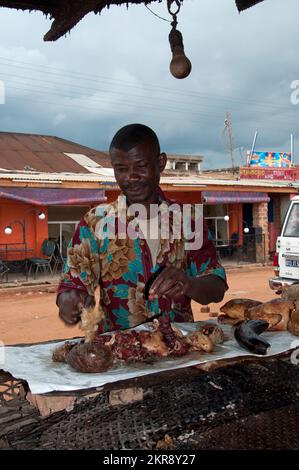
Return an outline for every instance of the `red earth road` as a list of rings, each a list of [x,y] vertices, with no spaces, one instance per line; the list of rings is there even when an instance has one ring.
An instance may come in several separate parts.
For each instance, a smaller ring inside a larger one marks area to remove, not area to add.
[[[5,291],[0,292],[0,341],[6,344],[32,343],[54,339],[59,339],[70,338],[83,335],[79,327],[66,327],[58,317],[58,310],[55,303],[55,293],[39,292],[14,293]],[[224,299],[220,304],[211,304],[210,307],[211,312],[218,312],[221,305],[225,302],[233,298],[250,298],[262,301],[266,301],[276,297],[275,293],[271,291],[268,285],[268,280],[273,274],[273,267],[258,267],[249,269],[244,267],[227,272],[229,287]],[[195,320],[207,319],[210,315],[200,313],[201,307],[199,304],[193,303],[193,308]]]

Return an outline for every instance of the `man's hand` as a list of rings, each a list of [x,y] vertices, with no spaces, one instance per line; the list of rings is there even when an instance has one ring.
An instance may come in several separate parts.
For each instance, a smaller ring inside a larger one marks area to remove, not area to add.
[[[180,296],[185,295],[195,301],[203,305],[206,305],[212,302],[219,302],[223,299],[226,288],[225,282],[218,275],[210,274],[204,276],[192,277],[187,276],[183,271],[173,267],[168,267],[161,273],[153,283],[149,293],[149,300],[153,300],[160,297],[166,297],[176,301]]]
[[[73,325],[77,324],[80,320],[80,316],[82,312],[83,307],[92,308],[95,306],[95,301],[93,297],[84,292],[73,289],[68,290],[60,294],[57,300],[57,304],[59,308],[59,317],[68,325]]]
[[[169,266],[160,274],[154,282],[149,292],[149,300],[154,300],[155,298],[164,297],[162,296],[175,300],[183,295],[187,295],[191,288],[191,282],[189,277],[183,271],[171,266]]]

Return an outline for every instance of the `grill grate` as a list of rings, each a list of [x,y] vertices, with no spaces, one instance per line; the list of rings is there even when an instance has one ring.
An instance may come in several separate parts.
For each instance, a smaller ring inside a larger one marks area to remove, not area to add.
[[[193,433],[188,443],[188,448],[196,450],[224,450],[228,449],[233,450],[299,450],[299,404],[297,403],[282,408],[261,413],[248,417],[221,425],[202,433]],[[184,439],[177,439],[175,443],[175,449],[184,448]]]
[[[171,436],[176,448],[185,447],[206,448],[214,431],[219,439],[213,440],[221,448],[221,440],[229,429],[236,429],[240,440],[245,425],[254,435],[257,414],[261,430],[264,419],[267,432],[274,415],[276,425],[270,434],[274,442],[279,429],[279,419],[285,427],[291,415],[282,409],[295,409],[298,423],[299,397],[299,368],[284,360],[276,359],[268,362],[235,365],[216,370],[210,373],[192,373],[179,376],[175,380],[151,384],[144,388],[144,400],[133,404],[111,407],[108,401],[108,392],[77,404],[71,412],[60,412],[40,421],[39,425],[28,434],[25,429],[5,437],[12,448],[21,449],[27,448],[48,449],[153,449],[159,440],[167,434]],[[226,448],[232,448],[233,442],[224,439]],[[182,441],[181,435],[193,436]],[[297,426],[297,447],[299,448],[299,435]],[[279,442],[283,447],[283,441],[280,435]]]

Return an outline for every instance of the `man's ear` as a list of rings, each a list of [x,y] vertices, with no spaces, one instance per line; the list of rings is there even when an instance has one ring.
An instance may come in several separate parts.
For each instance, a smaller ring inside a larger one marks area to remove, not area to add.
[[[159,165],[160,173],[162,173],[165,168],[167,161],[167,157],[166,152],[165,154],[164,152],[159,155]]]

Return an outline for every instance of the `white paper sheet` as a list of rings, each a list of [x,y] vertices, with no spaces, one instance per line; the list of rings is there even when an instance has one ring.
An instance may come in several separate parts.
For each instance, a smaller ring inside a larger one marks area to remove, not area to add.
[[[91,374],[77,372],[68,365],[63,363],[56,363],[52,361],[52,350],[64,342],[51,343],[28,346],[5,346],[4,351],[4,363],[0,364],[0,368],[10,373],[16,378],[26,380],[32,393],[39,394],[54,391],[72,391],[91,388],[99,388],[105,384],[168,370],[177,369],[202,364],[207,362],[245,356],[255,356],[240,347],[234,339],[232,326],[225,325],[221,326],[229,340],[221,345],[217,345],[212,354],[193,352],[181,358],[164,358],[153,364],[147,364],[141,363],[137,364],[116,366],[104,373]],[[285,330],[284,332],[271,332],[263,333],[262,337],[272,345],[266,356],[271,356],[285,352],[299,345],[298,339]],[[176,323],[177,327],[185,334],[196,330],[199,324],[208,322],[196,322],[194,323]],[[143,325],[136,328],[136,330],[149,329]],[[207,323],[214,323],[216,320],[211,320]]]

